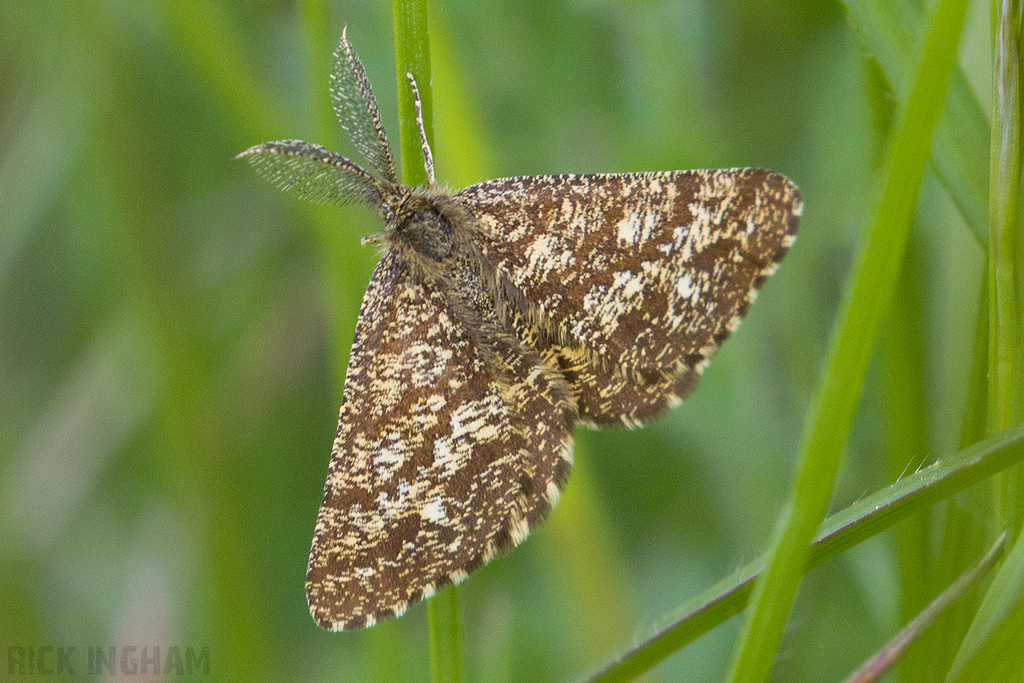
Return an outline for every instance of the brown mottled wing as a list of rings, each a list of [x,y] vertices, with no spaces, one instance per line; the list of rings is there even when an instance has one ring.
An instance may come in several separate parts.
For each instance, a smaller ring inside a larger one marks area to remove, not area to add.
[[[447,293],[414,281],[407,267],[392,252],[382,259],[365,294],[349,365],[338,429],[310,555],[306,586],[311,615],[325,630],[359,629],[396,615],[445,584],[465,578],[469,572],[525,538],[529,527],[551,507],[567,475],[571,454],[571,429],[575,418],[564,382],[536,364],[537,356],[524,355],[515,340],[497,337],[486,341],[462,324]]]
[[[798,189],[785,177],[769,171],[745,168],[632,174],[539,176],[500,179],[479,183],[459,193],[484,230],[484,254],[531,306],[529,317],[549,321],[557,328],[560,339],[582,347],[582,353],[568,349],[570,371],[578,370],[577,394],[581,419],[598,425],[635,424],[661,413],[692,389],[700,372],[723,340],[735,329],[765,278],[772,273],[793,242],[802,206]]]
[[[685,368],[675,375],[658,372],[649,373],[645,376],[630,375],[621,369],[598,361],[588,354],[582,354],[572,347],[560,347],[559,351],[566,376],[574,390],[574,396],[577,401],[580,419],[587,426],[597,428],[621,426],[636,427],[659,417],[690,395],[695,388],[700,376],[700,368]]]

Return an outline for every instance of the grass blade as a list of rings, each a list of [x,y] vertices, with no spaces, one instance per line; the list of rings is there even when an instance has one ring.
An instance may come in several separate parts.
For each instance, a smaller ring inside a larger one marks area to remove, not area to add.
[[[821,565],[868,538],[885,530],[907,517],[972,486],[1024,460],[1024,425],[1019,425],[977,443],[908,476],[827,518],[819,528],[811,548],[807,569]],[[767,563],[763,557],[748,564],[667,615],[662,622],[670,624],[636,647],[615,657],[597,673],[585,680],[606,683],[630,680],[648,670],[670,655],[739,612],[746,606],[754,582]]]
[[[766,680],[806,563],[812,536],[826,509],[838,471],[841,453],[857,406],[877,327],[892,295],[902,261],[924,168],[929,156],[931,134],[939,117],[955,61],[967,5],[966,0],[940,0],[929,28],[922,57],[888,157],[886,185],[848,286],[844,310],[833,337],[826,373],[809,416],[803,439],[796,479],[789,500],[777,526],[768,567],[755,588],[752,609],[743,627],[727,680],[733,682]]]
[[[1019,537],[996,574],[983,600],[976,617],[962,643],[946,680],[954,682],[984,642],[993,632],[1004,618],[1020,603],[1024,586],[1024,543]],[[1019,657],[1016,664],[1020,664]]]
[[[1022,169],[1020,149],[1020,1],[996,0],[993,4],[994,35],[993,96],[989,255],[988,263],[989,327],[987,406],[989,431],[995,431],[1020,420],[1024,411],[1020,386],[1021,368],[1018,247],[1020,224],[1018,197]],[[1013,547],[988,590],[961,644],[946,680],[951,681],[958,679],[968,663],[1009,613],[1019,604],[1024,584],[1024,545],[1019,534],[1024,514],[1022,499],[1024,479],[1017,468],[1005,474],[1001,483],[1002,510]]]
[[[1002,554],[1006,534],[999,537],[994,545],[977,564],[965,572],[933,601],[880,650],[861,667],[847,678],[844,683],[869,683],[880,679],[902,656],[924,631],[930,627],[939,615],[978,581]]]
[[[987,161],[984,154],[989,128],[984,111],[961,69],[957,68],[954,72],[943,113],[936,128],[932,142],[932,163],[937,174],[979,242],[984,243],[988,238],[987,204],[989,179]],[[863,43],[877,61],[898,102],[905,102],[909,94],[915,46],[921,43],[919,27],[924,27],[924,11],[920,3],[909,0],[843,0],[850,21]]]

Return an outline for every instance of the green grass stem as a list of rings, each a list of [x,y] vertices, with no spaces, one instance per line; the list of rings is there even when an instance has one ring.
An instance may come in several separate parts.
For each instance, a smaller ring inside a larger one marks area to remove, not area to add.
[[[401,179],[408,185],[414,186],[428,182],[423,162],[422,147],[417,126],[414,101],[407,74],[412,73],[416,80],[422,102],[422,118],[428,142],[433,147],[432,87],[427,4],[424,0],[393,0],[399,118]]]
[[[428,143],[433,147],[432,95],[427,3],[423,0],[394,0],[393,5],[399,111],[400,159],[402,181],[411,186],[427,183],[427,175],[424,167],[422,145],[417,126],[415,104],[407,74],[412,73],[415,78],[422,102],[422,120]],[[427,605],[432,682],[437,683],[457,683],[464,680],[464,638],[458,587],[450,586],[428,601]]]
[[[1019,193],[1021,178],[1019,53],[1020,3],[1012,0],[995,0],[993,10],[996,22],[994,28],[993,107],[991,145],[991,176],[989,258],[988,262],[990,339],[988,377],[988,425],[990,433],[1005,428],[1024,417],[1020,404],[1020,340],[1021,312],[1017,297],[1017,264],[1019,232]],[[1023,517],[1020,508],[1020,480],[1011,474],[1007,478],[1002,507],[1009,524],[1011,541],[1015,537]]]
[[[1020,103],[1021,5],[1018,0],[994,0],[992,7],[993,29],[993,109],[991,143],[991,190],[989,208],[990,228],[987,276],[989,340],[987,371],[987,426],[989,433],[1020,422],[1022,418],[1021,362],[1020,257],[1020,221],[1019,198],[1022,164],[1020,149]],[[997,656],[990,651],[982,653],[983,645],[1009,613],[1013,612],[1021,602],[1024,579],[1024,545],[1020,533],[1024,517],[1024,477],[1018,467],[1001,476],[1000,497],[996,523],[1004,523],[1011,548],[982,601],[959,648],[946,680],[959,680],[969,661],[978,660],[991,672],[997,665]]]

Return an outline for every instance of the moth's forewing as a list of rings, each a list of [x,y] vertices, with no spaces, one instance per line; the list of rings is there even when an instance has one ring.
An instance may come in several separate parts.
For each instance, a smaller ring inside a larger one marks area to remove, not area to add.
[[[766,277],[771,274],[792,243],[802,205],[798,188],[783,176],[769,171],[748,168],[627,174],[536,176],[485,181],[457,193],[485,230],[483,252],[499,272],[509,278],[541,316],[555,322],[566,335],[592,351],[594,355],[637,376],[657,372],[673,375],[691,367],[698,370],[736,325]]]
[[[571,428],[576,414],[565,404],[567,392],[520,353],[520,347],[506,338],[503,346],[490,342],[486,359],[479,335],[462,323],[444,291],[413,279],[409,266],[392,251],[380,262],[364,297],[348,369],[338,429],[310,556],[306,586],[311,613],[320,626],[332,630],[359,628],[404,612],[407,606],[466,574],[524,538],[530,525],[550,507],[569,470]],[[504,367],[504,377],[495,377],[495,366]]]

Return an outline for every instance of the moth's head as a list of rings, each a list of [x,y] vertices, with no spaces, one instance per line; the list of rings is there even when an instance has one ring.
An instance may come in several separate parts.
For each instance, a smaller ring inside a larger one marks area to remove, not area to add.
[[[402,188],[406,191],[393,203],[381,205],[381,215],[385,222],[383,239],[389,246],[406,254],[408,258],[438,264],[452,257],[456,247],[453,227],[444,214],[443,204],[434,192],[420,188]]]

